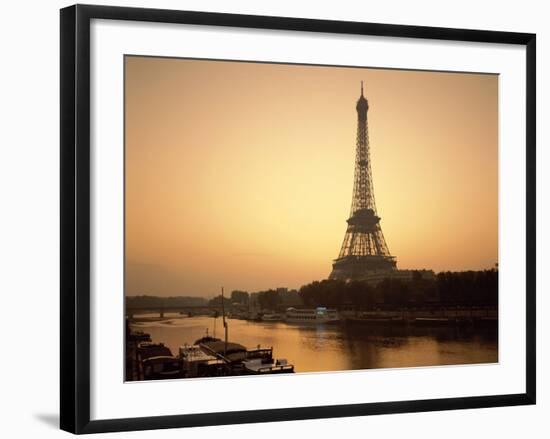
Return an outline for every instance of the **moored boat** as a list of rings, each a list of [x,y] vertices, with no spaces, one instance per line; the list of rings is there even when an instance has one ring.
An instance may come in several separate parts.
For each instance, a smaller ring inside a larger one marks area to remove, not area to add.
[[[219,341],[200,343],[201,348],[206,354],[223,361],[228,366],[228,374],[233,375],[257,375],[287,373],[294,373],[294,366],[285,359],[273,359],[273,348],[262,348],[259,346],[252,349],[248,349],[239,343]]]
[[[183,373],[181,360],[173,356],[171,350],[162,343],[143,342],[138,345],[137,354],[139,365],[139,373],[142,380],[149,380],[179,378],[183,377]]]
[[[195,345],[199,347],[206,356],[200,357],[207,361],[218,360],[221,366],[218,370],[219,373],[225,375],[241,375],[260,374],[283,373],[292,373],[294,370],[294,366],[288,363],[286,359],[276,360],[273,359],[273,348],[261,348],[259,344],[255,349],[248,349],[242,345],[228,340],[228,325],[226,319],[224,303],[224,290],[222,286],[221,292],[222,304],[222,315],[224,331],[224,340],[209,336],[207,331],[206,336],[196,341]],[[196,346],[191,347],[193,348],[180,349],[180,356],[187,356],[190,358]]]
[[[183,373],[181,361],[177,358],[173,356],[153,356],[142,361],[143,380],[170,379],[183,378]]]
[[[324,307],[318,307],[314,309],[309,309],[295,308],[291,307],[286,310],[285,318],[286,322],[293,323],[311,323],[315,324],[322,323],[334,323],[340,320],[337,310]]]
[[[187,345],[179,347],[179,356],[182,361],[182,366],[186,377],[208,377],[222,375],[223,366],[225,363],[214,355],[206,353],[199,345]]]
[[[199,343],[200,348],[206,353],[217,358],[223,359],[226,363],[231,364],[242,361],[247,358],[247,351],[246,347],[240,344],[231,342],[226,342],[219,340],[206,341]]]
[[[252,359],[248,359],[243,361],[243,365],[244,369],[243,373],[249,375],[279,374],[286,373],[294,373],[294,366],[288,363],[286,359],[271,360],[267,360],[259,358]]]
[[[261,321],[282,321],[284,320],[283,315],[276,313],[266,313],[268,314],[264,314],[261,318]]]

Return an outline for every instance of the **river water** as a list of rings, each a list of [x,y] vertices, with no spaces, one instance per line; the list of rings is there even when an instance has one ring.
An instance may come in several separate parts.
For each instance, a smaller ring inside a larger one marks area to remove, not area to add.
[[[361,369],[466,364],[498,362],[498,337],[496,328],[483,328],[444,326],[434,327],[396,326],[352,326],[344,323],[325,325],[300,325],[281,322],[258,322],[228,319],[230,341],[239,343],[247,347],[273,347],[275,358],[285,358],[294,365],[297,372],[334,371]],[[150,333],[153,342],[163,342],[176,356],[180,345],[191,344],[205,335],[208,327],[209,334],[224,339],[222,318],[170,316],[161,321],[140,321],[132,323],[132,328]]]

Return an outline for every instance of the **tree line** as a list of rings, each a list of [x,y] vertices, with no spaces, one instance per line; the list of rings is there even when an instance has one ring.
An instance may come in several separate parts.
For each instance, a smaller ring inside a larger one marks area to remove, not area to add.
[[[436,306],[496,306],[498,302],[498,269],[479,271],[441,272],[432,278],[424,278],[420,272],[414,272],[411,280],[387,278],[375,285],[364,281],[351,281],[329,280],[315,281],[302,286],[297,292],[293,290],[282,293],[276,289],[270,289],[250,294],[246,291],[236,290],[224,297],[224,306],[228,309],[236,304],[247,307],[252,304],[251,299],[254,295],[254,305],[263,310],[282,310],[289,306],[300,306],[313,307],[322,306],[340,309],[350,307],[357,309],[394,308]],[[148,296],[127,297],[127,304],[147,306],[154,304],[174,305],[181,301],[188,305],[193,304],[201,305],[207,303],[220,307],[223,298],[219,294],[208,302],[204,299],[192,297],[175,297],[163,298]]]
[[[395,308],[429,306],[496,306],[498,302],[498,269],[479,271],[449,272],[438,273],[435,278],[425,279],[417,272],[410,281],[387,278],[375,285],[370,284],[365,281],[356,281],[346,282],[338,280],[329,280],[315,281],[301,287],[299,293],[304,305],[309,307],[324,306],[337,308],[352,307],[361,309],[380,308]]]

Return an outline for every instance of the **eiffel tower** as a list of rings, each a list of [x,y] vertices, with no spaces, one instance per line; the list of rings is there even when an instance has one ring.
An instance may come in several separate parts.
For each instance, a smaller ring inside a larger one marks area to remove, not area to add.
[[[390,253],[380,226],[380,218],[377,213],[374,195],[371,166],[367,115],[369,104],[363,93],[363,82],[361,82],[361,94],[356,106],[358,118],[356,146],[355,173],[351,210],[345,235],[338,258],[333,261],[333,269],[328,279],[353,280],[360,280],[375,272],[396,271],[396,260]]]

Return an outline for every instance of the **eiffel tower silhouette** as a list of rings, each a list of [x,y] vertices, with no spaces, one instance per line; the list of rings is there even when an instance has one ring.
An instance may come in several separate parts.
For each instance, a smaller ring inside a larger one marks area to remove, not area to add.
[[[350,216],[347,221],[347,228],[338,258],[333,261],[333,269],[328,279],[359,280],[374,272],[389,271],[397,270],[395,257],[391,256],[380,225],[380,218],[377,213],[374,195],[371,166],[367,115],[369,108],[369,104],[363,93],[363,82],[361,82],[361,94],[356,106],[358,118],[357,131],[354,186]]]

